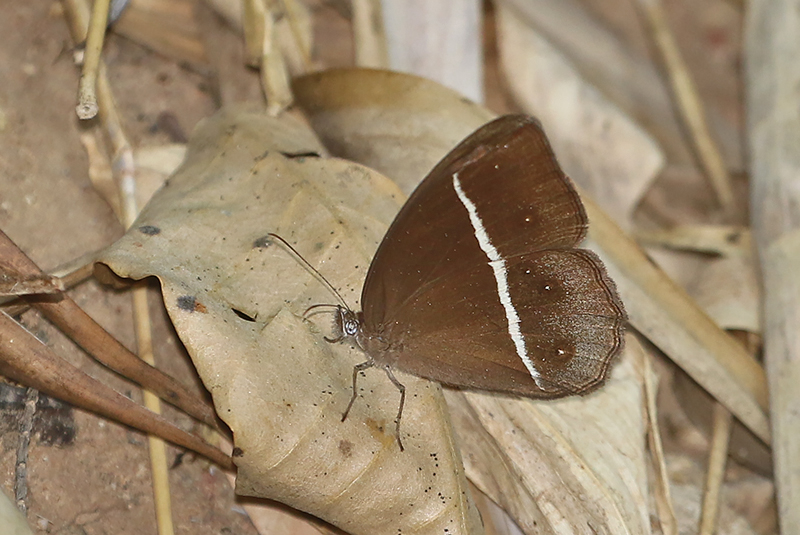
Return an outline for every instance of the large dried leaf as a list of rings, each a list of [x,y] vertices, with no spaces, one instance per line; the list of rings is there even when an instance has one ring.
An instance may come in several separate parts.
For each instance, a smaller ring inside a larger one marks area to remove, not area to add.
[[[525,111],[538,117],[542,122],[565,171],[593,197],[622,227],[630,227],[632,214],[638,202],[664,164],[663,152],[650,135],[592,85],[585,81],[565,57],[519,15],[516,8],[500,1],[497,6],[498,42],[501,64],[511,92]]]
[[[455,413],[454,422],[465,451],[468,475],[481,489],[503,505],[527,533],[649,533],[642,402],[638,375],[631,373],[627,353],[613,371],[609,384],[600,391],[584,397],[547,403],[481,393],[464,395],[447,396]],[[442,139],[452,135],[454,125],[468,133],[481,125],[489,111],[478,111],[475,105],[467,106],[462,97],[433,83],[409,75],[365,70],[337,70],[306,76],[294,82],[298,103],[308,111],[311,121],[333,151],[354,157],[399,179],[409,187],[419,181],[441,156],[442,140],[435,140],[440,120],[430,111],[437,109],[441,112]],[[411,164],[398,161],[398,152],[382,136],[374,141],[361,133],[394,132],[393,144],[415,154]],[[540,462],[525,459],[536,450]],[[419,125],[424,125],[424,141],[414,134],[423,130]],[[576,499],[576,495],[591,498],[587,500]],[[539,472],[543,467],[549,472],[545,475]]]
[[[314,129],[328,148],[336,155],[363,163],[391,177],[406,194],[410,194],[427,172],[459,142],[480,126],[496,117],[493,113],[465,98],[456,92],[424,78],[390,71],[366,69],[333,69],[300,78],[293,86],[296,100],[307,113]]]
[[[313,514],[353,534],[438,533],[481,533],[480,524],[467,492],[463,471],[439,384],[398,373],[408,392],[401,427],[405,452],[398,450],[393,423],[399,400],[398,391],[381,371],[368,371],[359,381],[360,394],[346,422],[340,421],[351,394],[352,370],[365,356],[345,344],[329,344],[322,337],[331,334],[330,317],[321,313],[319,325],[301,318],[307,306],[335,300],[281,245],[264,246],[258,239],[275,231],[290,242],[338,288],[352,306],[356,305],[369,260],[404,196],[390,180],[360,165],[324,156],[325,150],[303,123],[287,115],[276,119],[257,113],[224,111],[204,121],[192,137],[185,162],[144,209],[134,226],[122,239],[103,253],[100,260],[124,277],[139,278],[154,275],[160,279],[167,310],[213,399],[219,415],[234,431],[238,494],[272,498]]]

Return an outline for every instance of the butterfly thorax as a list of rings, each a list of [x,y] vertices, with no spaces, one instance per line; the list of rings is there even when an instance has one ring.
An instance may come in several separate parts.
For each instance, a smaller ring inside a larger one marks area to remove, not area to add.
[[[382,364],[392,366],[398,355],[403,344],[394,343],[390,343],[386,337],[379,332],[375,332],[368,329],[362,324],[356,339],[358,346],[366,353],[376,361]]]

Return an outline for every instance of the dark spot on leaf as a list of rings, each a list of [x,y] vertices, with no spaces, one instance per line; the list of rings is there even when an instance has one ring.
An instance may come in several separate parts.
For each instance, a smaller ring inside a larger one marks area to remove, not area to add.
[[[178,296],[177,302],[177,306],[182,310],[189,312],[196,312],[205,313],[207,312],[207,308],[193,296],[187,296]]]
[[[269,247],[272,243],[270,236],[264,236],[254,240],[252,247],[255,248],[264,248]]]
[[[264,151],[262,154],[254,158],[255,163],[264,159],[268,156],[269,152],[270,151]]]
[[[353,443],[347,440],[340,440],[338,447],[343,457],[349,457],[352,455]]]
[[[180,296],[177,300],[177,306],[182,310],[193,312],[195,307],[195,296]]]
[[[237,446],[233,448],[232,453],[232,457],[240,457],[244,455],[244,453],[243,449]]]
[[[246,321],[250,322],[254,322],[256,321],[255,317],[253,317],[249,315],[242,311],[235,308],[231,308],[232,311],[240,318]]]
[[[160,234],[161,230],[160,228],[152,225],[144,225],[137,228],[140,232],[146,235],[152,236]]]

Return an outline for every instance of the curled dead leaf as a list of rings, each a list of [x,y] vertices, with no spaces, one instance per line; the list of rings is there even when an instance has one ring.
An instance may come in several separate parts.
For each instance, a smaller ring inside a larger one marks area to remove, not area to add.
[[[234,432],[238,493],[277,500],[313,514],[353,534],[410,533],[481,533],[480,521],[468,495],[459,454],[452,438],[448,415],[439,384],[400,374],[408,393],[401,424],[405,452],[399,452],[393,431],[399,393],[381,372],[369,371],[359,379],[359,397],[346,421],[340,421],[351,395],[353,366],[366,359],[359,351],[343,344],[328,344],[322,337],[331,334],[329,321],[306,321],[301,317],[309,305],[332,302],[332,296],[286,250],[261,239],[270,231],[281,235],[326,276],[352,306],[357,306],[361,284],[373,252],[405,196],[391,181],[362,165],[325,157],[326,151],[302,122],[287,114],[277,118],[239,109],[223,111],[203,122],[191,139],[185,162],[148,204],[127,234],[99,257],[121,277],[159,277],[168,313],[213,398],[218,413]]]

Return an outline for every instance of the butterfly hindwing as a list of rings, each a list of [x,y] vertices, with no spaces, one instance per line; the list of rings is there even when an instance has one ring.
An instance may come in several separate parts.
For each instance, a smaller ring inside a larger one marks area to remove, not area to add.
[[[484,284],[488,274],[482,270],[467,273],[461,272],[414,295],[397,315],[402,320],[385,326],[384,336],[397,342],[395,350],[384,355],[397,369],[452,385],[487,390],[512,392],[532,397],[556,397],[589,391],[601,382],[610,363],[610,356],[617,352],[622,343],[622,317],[617,303],[608,295],[613,289],[604,272],[596,270],[596,258],[592,252],[576,249],[555,249],[520,255],[507,261],[508,279],[512,302],[520,318],[519,333],[528,363],[524,360],[510,335],[505,310],[498,297],[496,284]],[[441,314],[439,303],[448,302],[447,314]]]

